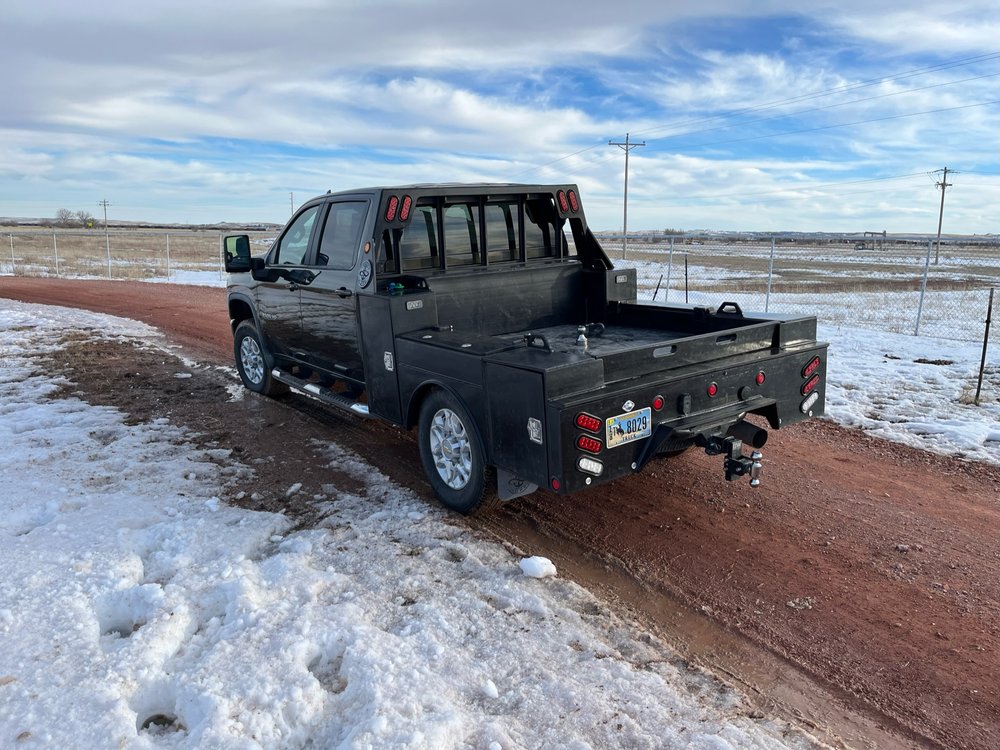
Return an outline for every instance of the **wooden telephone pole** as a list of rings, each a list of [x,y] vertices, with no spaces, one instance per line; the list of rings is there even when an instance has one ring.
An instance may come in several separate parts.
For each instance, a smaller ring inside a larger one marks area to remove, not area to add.
[[[646,145],[644,141],[639,143],[629,143],[629,135],[627,132],[625,142],[617,142],[609,141],[609,145],[617,146],[623,149],[625,153],[624,201],[623,222],[623,239],[622,258],[626,258],[627,244],[627,213],[628,179],[629,153],[634,148]]]
[[[943,218],[943,211],[946,188],[952,186],[947,180],[949,169],[946,167],[941,170],[943,173],[942,180],[935,185],[941,189],[941,198],[939,216],[939,222],[937,232],[937,236],[934,265],[938,265],[939,261],[940,242]]]

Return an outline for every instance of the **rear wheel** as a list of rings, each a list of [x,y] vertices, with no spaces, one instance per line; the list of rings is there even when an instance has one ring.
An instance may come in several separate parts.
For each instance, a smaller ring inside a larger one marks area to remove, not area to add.
[[[272,378],[259,334],[252,321],[246,319],[238,325],[234,333],[234,352],[237,369],[244,386],[253,391],[269,396],[277,396],[288,392],[288,387]]]
[[[430,394],[421,406],[418,430],[418,443],[423,467],[431,485],[440,501],[451,509],[466,515],[489,510],[499,504],[495,483],[495,469],[486,465],[484,447],[477,427],[463,405],[449,392],[438,390]]]

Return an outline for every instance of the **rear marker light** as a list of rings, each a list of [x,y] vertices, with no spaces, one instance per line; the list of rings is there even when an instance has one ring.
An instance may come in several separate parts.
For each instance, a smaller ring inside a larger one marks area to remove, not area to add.
[[[559,491],[561,487],[561,483],[558,479],[553,477],[550,481],[550,485],[553,491]]]
[[[599,461],[595,459],[583,456],[577,460],[577,469],[583,472],[595,476],[600,476],[603,471],[603,464]]]
[[[809,395],[816,388],[820,381],[820,377],[818,374],[814,374],[809,380],[804,383],[801,389],[802,396]]]
[[[557,194],[559,205],[562,212],[565,213],[569,211],[569,205],[565,191],[560,190]]]
[[[664,406],[664,397],[657,395],[652,402],[652,406],[655,411],[660,411]]]
[[[762,385],[765,381],[765,375],[763,371],[761,371],[756,374],[755,381],[758,386]]]
[[[585,413],[581,413],[576,416],[576,425],[580,428],[595,433],[600,431],[602,424],[601,420],[591,415]]]
[[[411,196],[407,195],[403,197],[399,213],[399,220],[405,222],[408,218],[412,204],[412,200]]]
[[[580,435],[577,439],[577,447],[582,450],[596,454],[600,452],[603,446],[601,442],[595,438],[583,435]]]
[[[816,392],[814,392],[802,402],[800,406],[800,410],[804,413],[809,414],[813,406],[819,398],[819,394]]]
[[[396,196],[391,196],[388,202],[385,215],[385,219],[388,223],[394,221],[399,203],[399,198]]]
[[[580,206],[578,197],[574,190],[569,190],[568,194],[571,210],[575,213],[579,211]]]
[[[806,365],[802,368],[801,374],[803,378],[808,378],[814,374],[819,367],[821,362],[820,357],[816,356]]]
[[[709,397],[715,397],[718,393],[718,386],[714,381],[708,385],[707,389],[707,393]]]

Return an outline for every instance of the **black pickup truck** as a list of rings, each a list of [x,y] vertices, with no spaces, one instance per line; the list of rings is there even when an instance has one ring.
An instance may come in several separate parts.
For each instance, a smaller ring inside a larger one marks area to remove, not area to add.
[[[694,445],[721,456],[726,480],[746,475],[757,485],[766,430],[744,419],[759,414],[775,429],[824,413],[826,344],[816,342],[816,318],[743,313],[737,303],[723,302],[716,308],[638,302],[635,270],[615,268],[588,227],[576,185],[443,184],[374,188],[327,194],[308,201],[298,210],[263,257],[252,257],[247,235],[226,236],[222,256],[230,276],[228,299],[237,369],[246,388],[272,396],[294,389],[363,417],[377,417],[418,432],[419,452],[430,484],[444,505],[467,514],[539,489],[565,495],[642,470],[652,459],[676,454]]]

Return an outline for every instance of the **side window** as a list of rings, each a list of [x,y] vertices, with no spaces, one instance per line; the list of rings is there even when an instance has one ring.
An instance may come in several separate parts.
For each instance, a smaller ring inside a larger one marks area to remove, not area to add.
[[[530,259],[535,258],[552,257],[557,254],[556,242],[555,211],[551,198],[541,198],[525,201],[525,246],[526,258]]]
[[[296,218],[293,223],[279,240],[273,263],[283,265],[301,265],[306,253],[312,229],[319,211],[319,206],[313,206],[305,211]]]
[[[518,214],[518,205],[516,201],[498,203],[488,203],[485,207],[486,246],[489,263],[505,262],[518,260],[519,223]]]
[[[367,203],[363,201],[334,203],[330,205],[320,241],[316,265],[338,270],[349,270],[353,267],[360,240],[360,236],[367,213]]]
[[[435,268],[439,265],[438,235],[435,207],[428,205],[418,205],[414,210],[411,220],[403,232],[398,244],[401,261],[401,271]]]
[[[448,267],[478,264],[480,260],[478,222],[478,207],[474,204],[453,204],[446,207],[444,213],[444,244]]]

